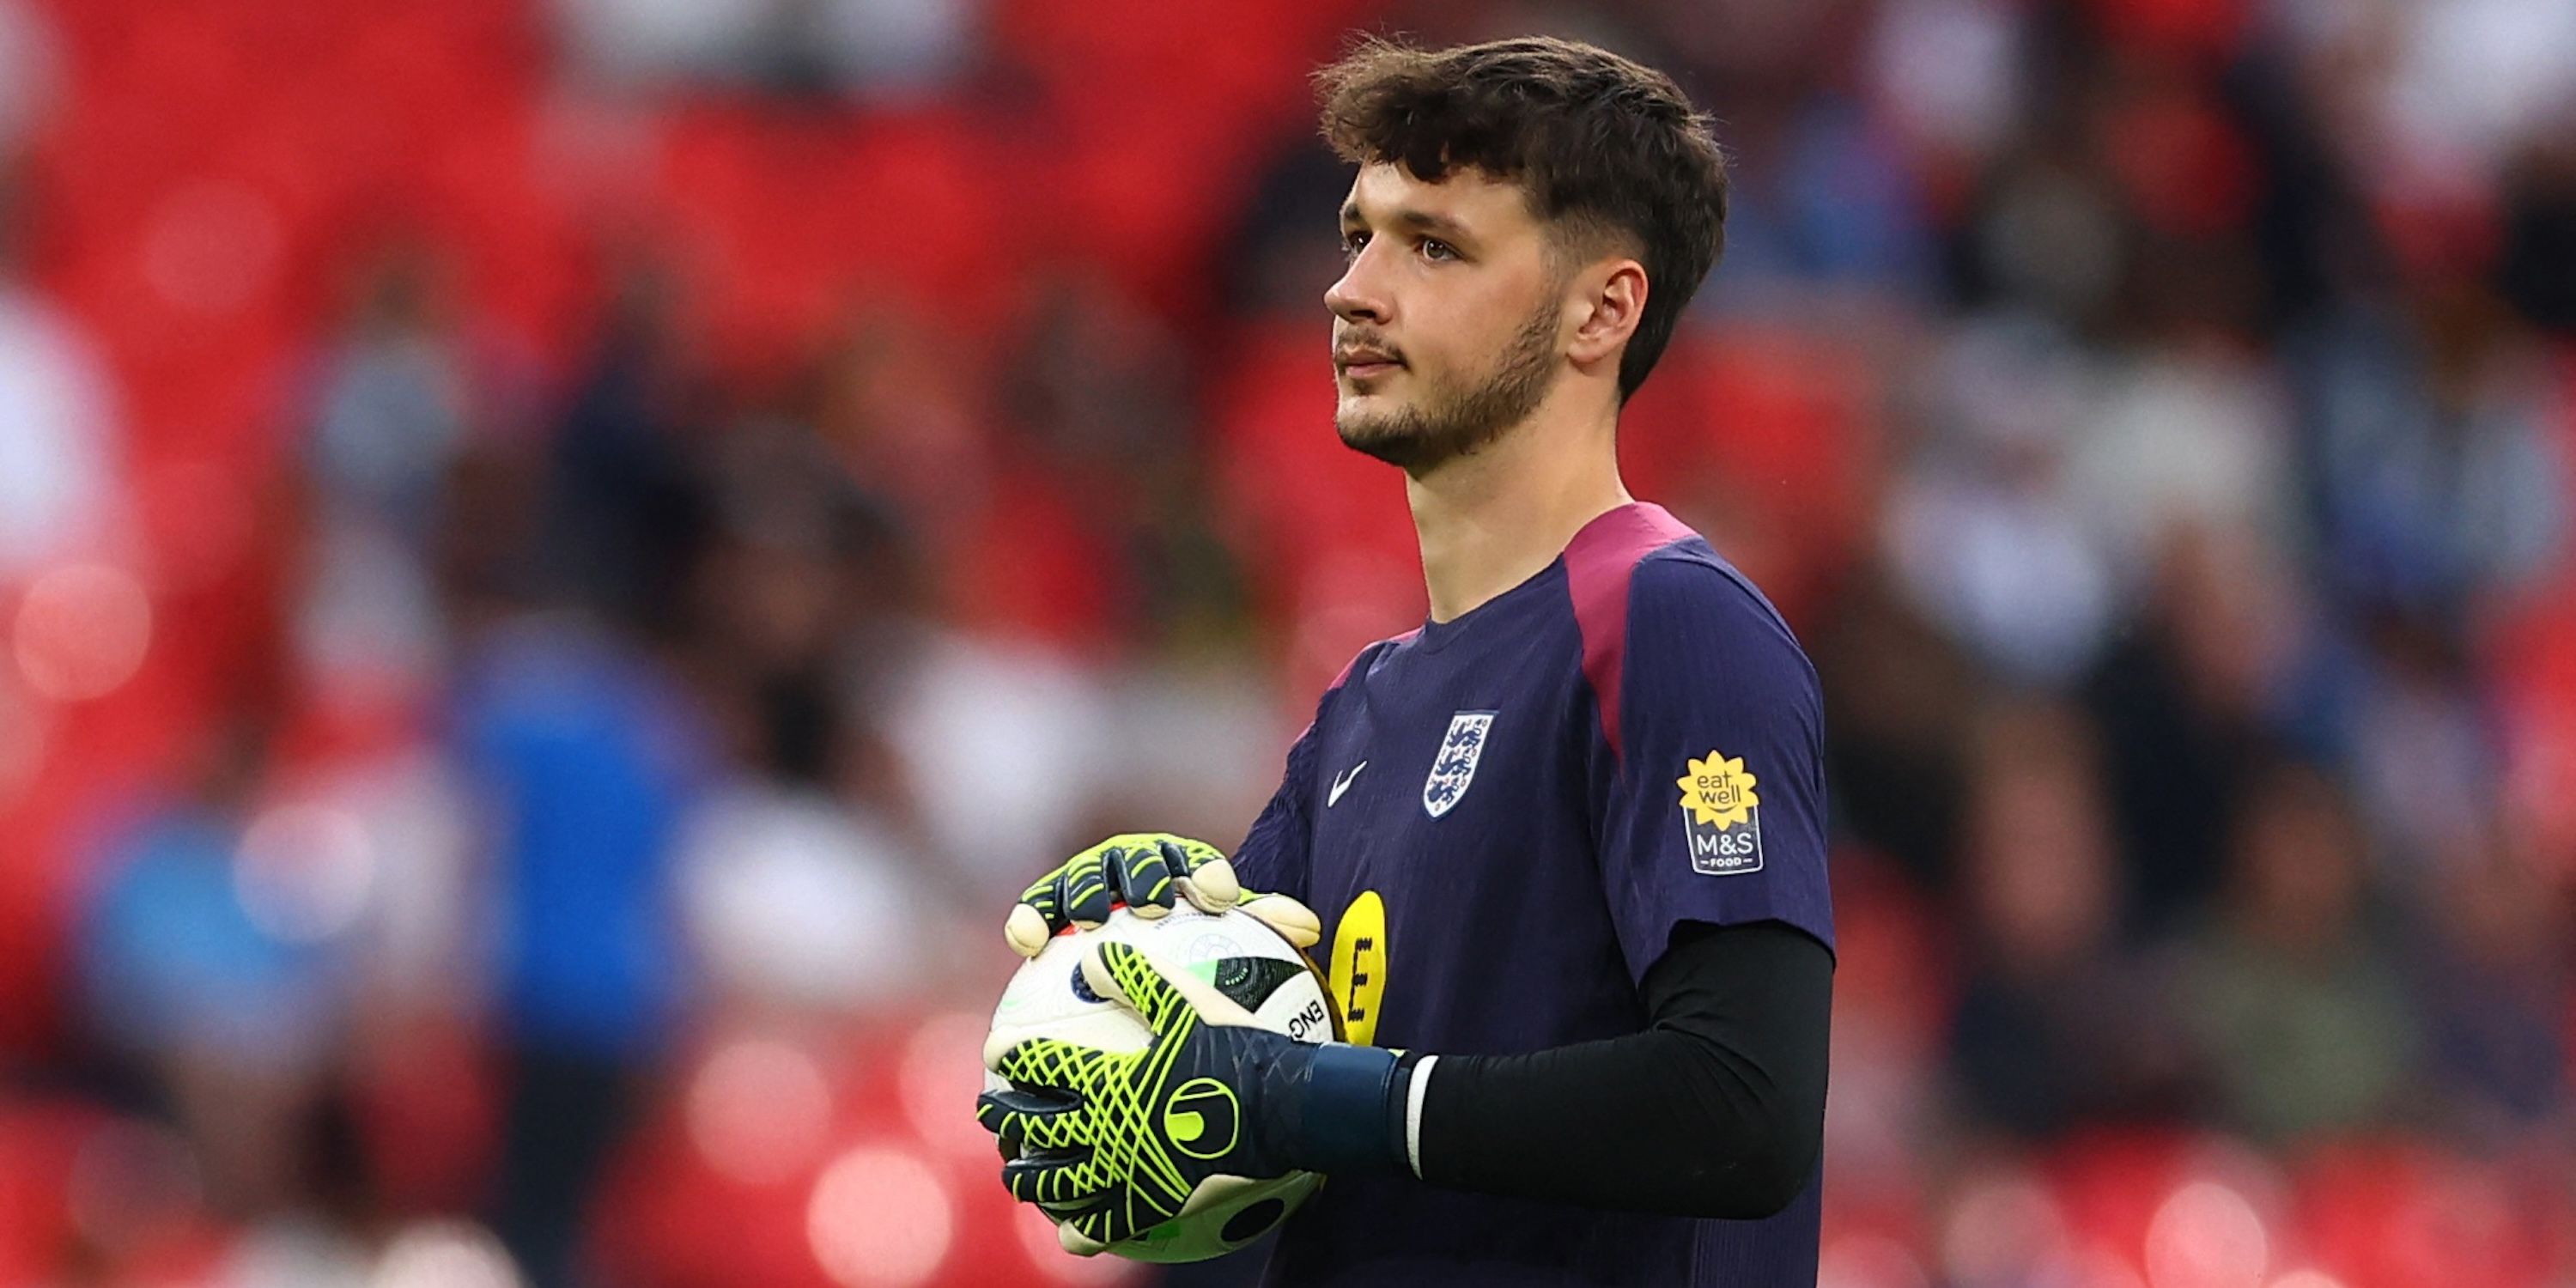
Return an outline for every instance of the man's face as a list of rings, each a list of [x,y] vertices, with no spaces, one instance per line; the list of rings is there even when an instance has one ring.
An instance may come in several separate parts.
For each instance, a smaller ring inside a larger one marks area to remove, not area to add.
[[[1471,169],[1453,169],[1439,184],[1424,183],[1394,164],[1364,166],[1340,214],[1348,268],[1324,297],[1335,315],[1333,353],[1339,396],[1335,425],[1345,444],[1417,475],[1494,441],[1533,412],[1552,385],[1560,365],[1561,279],[1549,250],[1546,228],[1533,216],[1520,189]]]

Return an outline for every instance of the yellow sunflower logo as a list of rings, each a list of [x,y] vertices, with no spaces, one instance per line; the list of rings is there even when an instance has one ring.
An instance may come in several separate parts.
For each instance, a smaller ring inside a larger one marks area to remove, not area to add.
[[[1690,759],[1687,774],[1676,780],[1681,792],[1681,804],[1702,825],[1725,828],[1749,821],[1751,810],[1759,805],[1756,776],[1746,770],[1741,758],[1726,758],[1714,750],[1707,757]]]

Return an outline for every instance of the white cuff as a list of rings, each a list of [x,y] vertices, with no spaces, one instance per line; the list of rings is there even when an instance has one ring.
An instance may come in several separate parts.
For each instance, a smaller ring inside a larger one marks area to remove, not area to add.
[[[1438,1058],[1436,1055],[1425,1055],[1411,1070],[1405,1125],[1406,1144],[1409,1166],[1418,1180],[1423,1176],[1420,1147],[1421,1125],[1429,1075]]]

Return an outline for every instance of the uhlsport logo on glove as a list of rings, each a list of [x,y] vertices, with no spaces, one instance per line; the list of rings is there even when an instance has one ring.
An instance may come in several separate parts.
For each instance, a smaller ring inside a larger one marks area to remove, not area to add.
[[[1233,1090],[1216,1080],[1202,1077],[1190,1080],[1175,1091],[1164,1109],[1164,1132],[1178,1150],[1196,1159],[1218,1159],[1234,1149],[1240,1124],[1239,1106]]]

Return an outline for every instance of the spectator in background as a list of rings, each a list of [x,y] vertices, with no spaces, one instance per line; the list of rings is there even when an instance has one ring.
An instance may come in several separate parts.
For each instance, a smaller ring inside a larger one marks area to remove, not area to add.
[[[451,746],[474,802],[493,927],[495,1019],[511,1065],[493,1226],[539,1288],[576,1283],[578,1231],[605,1157],[628,1126],[655,1069],[670,1049],[691,986],[672,868],[683,826],[709,772],[709,737],[696,705],[636,635],[638,623],[582,609],[578,593],[495,614],[494,586],[458,586],[481,597],[458,608],[464,618],[489,617],[466,647],[449,704]],[[450,521],[475,531],[526,531],[509,517],[460,506]],[[486,575],[511,570],[518,561],[486,549]],[[504,487],[465,496],[510,495]]]
[[[109,374],[87,336],[71,318],[37,295],[19,278],[19,246],[30,209],[20,165],[8,135],[8,104],[0,101],[0,595],[19,587],[54,560],[77,554],[94,554],[125,539],[126,517],[118,468],[124,451]],[[10,32],[14,11],[0,6],[0,98],[9,95]]]
[[[756,716],[762,754],[712,790],[690,817],[678,863],[692,949],[733,1009],[845,1016],[879,1013],[899,1007],[945,974],[936,967],[956,940],[939,934],[941,903],[921,897],[920,858],[880,816],[845,804],[832,790],[851,756],[832,694],[812,694],[812,705],[773,703]]]
[[[1874,568],[1846,584],[1835,611],[1811,644],[1826,696],[1828,725],[1827,772],[1839,824],[1864,844],[1893,858],[1922,892],[1948,894],[1956,888],[1974,715],[1983,699],[1975,667],[1911,606],[1882,570]]]
[[[978,5],[972,0],[576,0],[555,0],[556,15],[585,71],[608,84],[652,86],[676,80],[751,84],[782,92],[832,93],[859,99],[898,102],[931,95],[969,63]]]
[[[882,1010],[928,987],[950,940],[935,932],[947,900],[922,894],[948,880],[918,849],[908,800],[886,793],[886,750],[860,686],[875,660],[848,656],[881,636],[901,600],[880,583],[896,539],[878,506],[845,482],[809,432],[781,421],[739,425],[725,443],[709,547],[698,554],[690,581],[696,670],[729,746],[728,764],[691,814],[681,858],[681,881],[693,944],[732,1009],[847,1016]]]
[[[351,1001],[342,960],[328,944],[303,935],[277,900],[260,898],[253,819],[270,787],[268,723],[254,711],[217,723],[193,750],[179,793],[143,803],[107,843],[81,925],[79,952],[85,1015],[110,1057],[127,1064],[142,1101],[180,1127],[194,1153],[211,1207],[233,1218],[263,1221],[295,1214],[324,1196],[312,1166],[321,1098]]]
[[[2298,336],[2286,350],[2306,424],[2323,568],[2348,594],[2463,628],[2468,614],[2495,595],[2519,590],[2558,570],[2570,523],[2565,481],[2571,475],[2559,429],[2567,416],[2549,361],[2530,330],[2463,263],[2442,261],[2467,251],[2417,251],[2434,262],[2408,266],[2399,292],[2350,301]]]
[[[301,474],[308,507],[293,636],[313,700],[342,721],[416,717],[443,681],[451,643],[427,562],[450,472],[492,420],[462,324],[451,264],[433,247],[401,242],[359,255],[349,275],[347,313],[315,362]]]
[[[406,548],[418,549],[426,539],[436,492],[475,422],[477,388],[457,322],[451,266],[430,246],[396,244],[367,257],[353,275],[349,316],[321,363],[306,472],[321,502],[324,522],[380,524]]]
[[[24,276],[22,250],[34,207],[17,141],[38,110],[46,73],[35,15],[0,0],[0,819],[15,806],[41,769],[61,718],[58,700],[90,696],[60,666],[28,668],[22,598],[46,573],[101,556],[129,565],[138,553],[121,468],[125,447],[111,374],[80,322],[40,294]],[[47,967],[39,946],[57,938],[40,923],[58,908],[44,865],[0,859],[0,942],[13,946],[0,952],[0,1048],[13,1044],[38,1010],[9,996],[31,989]]]
[[[2366,841],[2335,782],[2305,765],[2281,761],[2254,772],[2244,810],[2231,833],[2224,899],[2193,948],[2178,994],[2196,1034],[2200,1058],[2214,1075],[2219,1120],[2267,1142],[2285,1142],[2388,1124],[2411,1107],[2405,1097],[2416,1088],[2420,1025],[2398,971],[2394,945],[2366,903]]]
[[[2173,530],[2162,551],[2139,626],[2119,639],[2083,685],[2082,697],[2099,725],[2124,874],[2125,905],[2130,930],[2158,937],[2181,934],[2201,918],[2218,891],[2227,862],[2227,839],[2265,748],[2284,738],[2324,755],[2334,747],[2306,674],[2312,668],[2314,613],[2276,548],[2251,526],[2185,526]]]
[[[2504,176],[2505,223],[2504,245],[2497,258],[2494,276],[2496,286],[2532,324],[2561,338],[2576,335],[2576,127],[2576,103],[2561,105],[2558,128],[2535,131],[2509,163]]]
[[[1165,818],[1180,835],[1222,834],[1258,812],[1263,802],[1243,784],[1262,781],[1283,737],[1267,682],[1241,655],[1251,635],[1249,571],[1227,545],[1219,502],[1197,454],[1170,449],[1189,438],[1190,393],[1180,337],[1114,283],[1071,276],[1040,283],[1006,369],[1004,402],[1014,432],[1009,458],[1030,467],[1064,498],[1063,521],[1079,529],[1044,543],[1079,551],[1127,575],[1090,573],[1092,627],[1115,628],[1106,647],[1093,646],[1088,630],[1070,642],[1100,658],[1103,741],[1122,750],[1097,768],[1080,834],[1111,834],[1133,817]],[[984,573],[1014,583],[994,597],[1045,596],[1019,584],[1032,575],[1068,581],[1016,551],[993,559]],[[1120,497],[1115,505],[1084,505],[1082,497]]]
[[[1023,870],[1082,842],[1079,814],[1097,777],[1107,718],[1095,668],[1115,617],[1109,585],[1126,571],[1115,548],[1102,541],[1086,498],[1037,453],[999,441],[983,368],[957,358],[963,341],[871,301],[856,307],[833,333],[787,403],[793,414],[742,424],[725,456],[741,531],[754,537],[774,524],[757,509],[786,499],[791,521],[842,526],[838,580],[797,649],[841,648],[829,689],[847,694],[890,756],[868,758],[883,796],[902,798],[942,879],[988,893],[1007,884],[998,874]]]
[[[703,359],[682,333],[682,290],[667,268],[647,258],[616,264],[600,334],[590,345],[557,432],[545,446],[550,458],[537,511],[542,534],[527,552],[533,576],[578,588],[587,601],[666,640],[676,637],[685,616],[673,607],[684,598],[692,565],[707,538],[710,398]]]
[[[1884,113],[1870,111],[1847,89],[1851,31],[1870,19],[1861,6],[1830,3],[1781,5],[1762,0],[1717,0],[1713,3],[1636,5],[1641,26],[1652,38],[1631,43],[1670,58],[1687,87],[1723,104],[1731,180],[1726,257],[1717,289],[1693,301],[1699,312],[1766,319],[1878,312],[1911,298],[1930,286],[1936,251],[1914,168],[1904,164]]]
[[[2125,952],[2117,939],[2119,887],[2092,732],[2077,709],[2050,702],[2026,702],[1994,713],[1978,737],[1968,790],[1963,893],[1969,916],[1969,966],[1951,1029],[1952,1071],[1970,1121],[2027,1141],[2041,1141],[2084,1124],[2175,1112],[2187,1070],[2175,1018],[2165,1007],[2163,981],[2149,963]]]
[[[2060,329],[2028,317],[1999,316],[1958,328],[1931,365],[1932,430],[1897,483],[1883,520],[1884,558],[1919,609],[1987,670],[2018,686],[2054,686],[2068,683],[2092,664],[2123,608],[2118,566],[2074,487],[2069,451],[2088,388],[2088,357]]]
[[[0,156],[15,157],[22,142],[54,107],[61,85],[55,36],[36,7],[19,0],[0,1]]]
[[[2424,1023],[2425,1086],[2436,1089],[2431,1104],[2440,1126],[2483,1150],[2518,1154],[2543,1141],[2564,1140],[2571,1125],[2567,1034],[2570,994],[2561,909],[2529,855],[2499,840],[2444,857],[2422,920],[2428,923],[2410,961]]]

